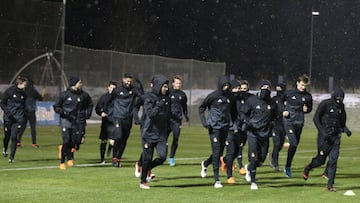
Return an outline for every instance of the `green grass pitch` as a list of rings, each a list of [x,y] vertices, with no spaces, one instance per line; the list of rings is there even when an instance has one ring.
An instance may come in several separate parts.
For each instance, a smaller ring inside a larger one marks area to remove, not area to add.
[[[139,188],[139,179],[134,176],[134,163],[141,153],[139,126],[134,126],[125,151],[121,168],[115,168],[110,165],[111,158],[107,157],[107,165],[99,165],[99,125],[88,125],[87,130],[87,137],[85,142],[75,154],[75,166],[64,171],[58,170],[59,162],[57,155],[58,146],[61,142],[60,127],[44,127],[38,126],[38,143],[41,147],[37,149],[31,148],[31,138],[27,136],[30,129],[26,129],[22,142],[24,146],[17,150],[14,164],[8,164],[8,158],[0,158],[0,203],[14,202],[125,202],[256,202],[360,202],[360,160],[359,155],[360,132],[354,132],[350,138],[343,134],[335,186],[338,192],[332,193],[326,191],[326,181],[320,177],[325,167],[318,168],[311,171],[309,180],[304,181],[301,175],[303,168],[316,153],[316,129],[304,129],[299,147],[293,162],[293,179],[286,178],[282,172],[274,172],[268,165],[268,158],[263,166],[258,168],[257,175],[258,191],[251,191],[250,186],[238,172],[238,167],[234,176],[237,181],[235,185],[227,185],[225,173],[220,172],[223,189],[214,189],[212,167],[210,165],[207,178],[200,178],[200,164],[211,152],[207,131],[201,127],[191,126],[183,126],[179,147],[175,158],[176,166],[171,168],[166,162],[153,170],[157,177],[150,183],[151,190],[143,190]],[[284,166],[286,155],[286,149],[280,153],[280,166]],[[343,196],[347,190],[352,190],[357,196]],[[244,160],[247,161],[247,147],[244,151]],[[169,144],[172,139],[170,135]],[[3,132],[0,136],[3,139]]]

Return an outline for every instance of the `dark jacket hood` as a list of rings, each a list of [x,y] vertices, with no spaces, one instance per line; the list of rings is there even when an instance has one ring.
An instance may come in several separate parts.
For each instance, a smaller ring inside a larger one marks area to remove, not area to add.
[[[222,87],[226,84],[229,84],[231,86],[230,80],[229,76],[223,75],[222,74],[219,78],[217,87],[219,91],[222,91]],[[230,87],[229,90],[230,91],[232,87]]]
[[[158,74],[156,76],[155,74],[152,80],[153,85],[152,89],[152,93],[157,94],[155,95],[159,95],[161,91],[161,88],[166,82],[168,85],[169,81],[164,75]]]
[[[344,98],[345,94],[344,89],[340,87],[336,87],[338,88],[335,88],[333,94],[332,93],[332,98],[334,98],[334,99],[339,97]]]

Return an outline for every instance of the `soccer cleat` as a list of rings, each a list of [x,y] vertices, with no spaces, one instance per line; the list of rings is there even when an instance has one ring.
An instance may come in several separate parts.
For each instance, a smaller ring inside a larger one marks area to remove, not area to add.
[[[175,162],[174,158],[170,158],[168,162],[170,164],[168,165],[172,167],[175,166]]]
[[[214,184],[214,188],[223,188],[223,186],[220,181],[216,181]]]
[[[275,172],[281,172],[280,168],[278,167],[280,166],[275,166],[274,169]]]
[[[241,167],[239,171],[240,176],[241,175],[245,175],[246,173],[246,171],[244,167]]]
[[[4,149],[3,148],[3,153],[2,153],[4,157],[7,157],[8,155],[7,151]]]
[[[59,145],[58,148],[58,158],[61,159],[62,155],[62,145]]]
[[[138,163],[137,161],[135,164],[135,174],[134,172],[135,176],[135,177],[139,178],[141,175],[141,167]]]
[[[32,147],[35,148],[39,148],[39,145],[37,144],[32,144]]]
[[[322,174],[322,178],[328,180],[328,178],[327,174]]]
[[[105,160],[100,160],[100,164],[103,165],[107,164],[106,163]]]
[[[120,167],[121,166],[120,161],[120,160],[115,157],[113,158],[112,159],[112,163],[113,167]]]
[[[303,174],[302,175],[304,180],[307,180],[309,178],[309,174],[310,170],[308,165],[306,166],[305,167],[303,171]]]
[[[227,179],[227,183],[230,184],[235,184],[236,182],[234,178],[235,177],[231,177]]]
[[[289,178],[293,177],[292,176],[292,172],[290,167],[285,167],[284,170],[285,176]]]
[[[156,177],[155,174],[151,173],[151,171],[148,171],[146,179],[147,182],[151,182],[151,180],[152,180]]]
[[[328,187],[327,190],[330,192],[336,192],[336,189],[332,187]]]
[[[207,167],[205,165],[205,161],[202,161],[201,164],[202,169],[201,170],[201,177],[204,178],[207,176]]]
[[[14,159],[9,159],[9,163],[11,164],[14,163]]]
[[[257,184],[253,182],[254,183],[251,183],[250,189],[253,190],[258,190],[258,188]]]
[[[220,158],[221,167],[221,171],[224,172],[226,172],[227,169],[226,164],[224,160],[224,158],[222,155]]]
[[[66,166],[65,163],[60,163],[60,167],[59,165],[60,170],[66,170]]]
[[[248,168],[248,164],[246,164],[245,167],[245,171],[246,171],[245,175],[245,179],[247,182],[251,182],[250,170],[249,172]]]
[[[67,166],[72,167],[74,166],[74,164],[73,160],[68,160],[67,162]]]
[[[140,183],[140,188],[143,189],[150,189],[150,186],[146,183]]]

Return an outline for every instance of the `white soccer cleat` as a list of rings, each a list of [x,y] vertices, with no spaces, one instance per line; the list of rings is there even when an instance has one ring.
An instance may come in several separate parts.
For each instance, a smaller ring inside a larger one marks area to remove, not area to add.
[[[146,183],[142,183],[141,185],[140,183],[140,188],[143,189],[150,189],[150,186]]]
[[[204,178],[207,176],[207,167],[205,167],[204,162],[206,161],[202,161],[201,164],[202,169],[201,170],[201,177]]]
[[[220,181],[216,181],[214,185],[215,186],[213,187],[218,189],[219,188],[223,188],[223,186]]]
[[[246,164],[245,167],[246,172],[245,176],[245,180],[248,182],[251,182],[250,170],[249,172],[248,168],[248,164]]]
[[[256,183],[251,183],[250,189],[253,190],[258,190],[258,187]]]

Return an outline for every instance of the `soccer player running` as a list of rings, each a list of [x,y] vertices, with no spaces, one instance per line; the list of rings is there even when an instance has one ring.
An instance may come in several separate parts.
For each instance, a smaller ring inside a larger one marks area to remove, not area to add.
[[[133,122],[133,115],[134,105],[137,97],[141,96],[139,90],[133,86],[133,74],[125,73],[122,79],[122,85],[117,86],[111,93],[111,98],[107,105],[109,107],[107,111],[108,113],[108,117],[112,124],[114,129],[109,138],[114,141],[113,156],[112,163],[114,167],[119,167],[121,166],[120,162],[126,146],[129,137]]]
[[[331,192],[335,192],[337,190],[332,186],[334,185],[337,166],[337,162],[339,155],[341,136],[342,132],[346,132],[347,136],[351,136],[351,132],[346,126],[346,113],[343,101],[345,94],[343,88],[336,88],[333,93],[330,99],[326,99],[321,102],[318,107],[316,111],[313,119],[314,123],[317,128],[318,132],[317,141],[317,146],[318,150],[317,154],[308,165],[304,168],[303,175],[304,180],[309,179],[309,171],[324,164],[326,160],[327,156],[329,156],[329,160],[327,166],[327,173],[328,177],[327,190]]]
[[[170,166],[175,166],[175,159],[174,159],[176,151],[178,147],[178,145],[180,134],[182,122],[182,118],[183,113],[187,123],[189,121],[187,103],[187,97],[185,93],[181,90],[182,84],[182,80],[181,76],[177,75],[175,75],[172,80],[172,89],[171,87],[169,91],[169,95],[171,102],[171,109],[170,126],[173,136],[169,158],[168,162]]]
[[[142,138],[142,161],[140,187],[142,189],[150,189],[147,178],[152,169],[164,163],[167,156],[167,141],[170,116],[170,100],[168,96],[169,82],[165,76],[161,75],[157,75],[153,80],[153,86],[151,92],[147,93],[143,96],[144,100],[142,122],[141,134]],[[157,157],[153,159],[154,152],[155,148],[157,152]]]
[[[284,104],[283,119],[285,131],[287,136],[289,140],[289,148],[288,148],[286,164],[284,170],[285,176],[289,178],[292,177],[291,165],[300,140],[301,135],[304,124],[304,114],[312,112],[313,101],[312,96],[308,91],[307,93],[306,86],[310,83],[308,76],[304,75],[299,76],[296,82],[296,87],[286,92],[284,96]]]
[[[112,130],[112,126],[110,122],[107,117],[107,111],[106,113],[107,107],[107,101],[109,101],[111,96],[111,92],[112,92],[115,87],[116,89],[117,83],[114,81],[110,81],[107,87],[107,92],[100,97],[95,108],[95,111],[97,115],[101,116],[102,120],[101,125],[101,131],[100,129],[99,139],[101,140],[100,147],[100,162],[101,164],[105,164],[105,154],[107,142]],[[109,153],[110,152],[112,148],[112,144],[109,144],[108,149]]]
[[[276,104],[272,101],[270,96],[271,92],[271,83],[267,80],[263,80],[260,85],[260,91],[257,96],[253,95],[249,96],[245,103],[249,106],[249,110],[246,114],[248,117],[246,121],[246,129],[248,145],[248,154],[249,164],[245,165],[246,173],[245,178],[247,182],[251,182],[250,190],[257,190],[258,188],[256,181],[256,173],[257,167],[262,165],[265,160],[268,153],[269,143],[269,138],[271,135],[271,122],[275,119],[276,113]]]
[[[239,97],[241,93],[245,86],[241,86],[238,80],[232,80],[231,83],[232,90],[231,91],[234,97],[231,101],[232,103],[231,107],[232,109],[231,113],[232,121],[225,144],[226,146],[226,156],[220,158],[222,171],[226,171],[227,175],[227,184],[235,184],[235,179],[233,176],[233,163],[235,158],[241,153],[242,158],[242,147],[244,142],[244,137],[246,136],[245,132],[241,130],[242,125],[243,123],[241,118],[243,118],[244,111],[242,111],[244,106],[243,98]],[[241,168],[242,166],[242,159],[241,161]]]
[[[200,119],[204,128],[208,129],[210,141],[211,143],[212,153],[207,160],[201,162],[201,177],[207,177],[207,167],[212,163],[213,167],[214,177],[215,182],[214,185],[215,188],[222,188],[223,186],[219,178],[219,173],[220,157],[223,153],[225,145],[225,143],[231,123],[231,96],[231,87],[230,80],[228,76],[222,75],[219,79],[217,87],[217,90],[212,92],[204,99],[199,108],[199,113]],[[205,115],[205,111],[208,109],[207,118]]]
[[[272,97],[272,100],[276,103],[277,107],[276,117],[274,123],[273,129],[272,130],[273,150],[271,154],[270,155],[270,167],[273,167],[276,172],[280,172],[279,163],[278,158],[279,160],[279,153],[281,150],[285,140],[285,137],[286,133],[284,127],[283,120],[283,116],[282,114],[284,110],[284,94],[286,90],[286,84],[282,83],[275,85],[276,95],[277,96]]]
[[[5,157],[9,156],[7,151],[10,139],[11,139],[11,149],[9,163],[13,163],[17,147],[16,143],[18,138],[17,137],[23,125],[26,125],[25,120],[25,107],[26,95],[24,90],[27,84],[27,78],[20,76],[19,75],[16,79],[15,85],[13,85],[7,89],[4,93],[2,100],[1,98],[0,106],[4,113],[3,117],[4,123],[4,129],[3,150],[3,156]]]
[[[22,127],[20,131],[18,139],[17,146],[21,146],[21,139],[26,128],[27,121],[29,121],[31,131],[32,143],[32,147],[35,148],[39,148],[39,145],[37,144],[36,135],[37,137],[36,128],[36,101],[42,101],[43,99],[39,92],[35,89],[33,80],[29,80],[25,89],[26,97],[27,95],[25,103],[26,104],[25,109],[25,123]]]
[[[59,168],[62,170],[66,170],[65,162],[67,159],[67,166],[71,167],[74,166],[74,155],[72,150],[75,148],[78,150],[81,143],[83,143],[85,139],[85,133],[86,119],[89,119],[91,117],[93,105],[92,100],[88,93],[82,90],[82,82],[79,78],[75,76],[71,76],[69,79],[69,86],[66,91],[61,92],[59,97],[53,106],[55,112],[60,114],[60,118],[62,135],[62,144],[60,156],[60,164]]]

